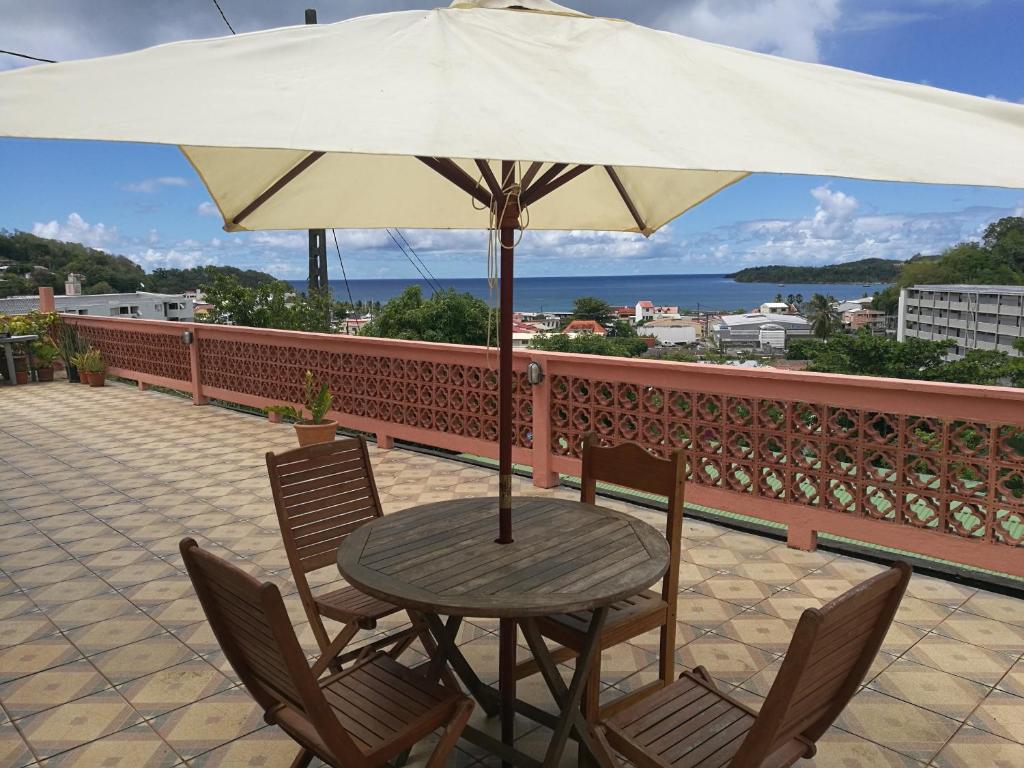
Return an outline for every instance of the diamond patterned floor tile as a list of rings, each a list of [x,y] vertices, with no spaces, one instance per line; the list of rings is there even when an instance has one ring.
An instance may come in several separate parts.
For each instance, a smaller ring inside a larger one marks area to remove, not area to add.
[[[16,719],[42,711],[99,692],[111,686],[87,660],[79,660],[11,681],[0,686],[0,702],[11,718]]]
[[[90,660],[109,681],[117,685],[172,666],[195,657],[192,651],[171,634],[162,634],[92,656]]]
[[[797,764],[801,768],[869,768],[921,768],[924,764],[860,737],[832,727],[817,743],[818,753],[813,759],[802,761]]]
[[[174,751],[188,759],[210,751],[261,728],[264,724],[261,710],[245,691],[229,690],[157,718],[152,723],[155,729]]]
[[[149,725],[142,723],[96,740],[50,759],[45,762],[45,768],[170,768],[181,764],[181,759],[159,736]]]
[[[21,719],[17,724],[29,745],[43,759],[75,748],[121,730],[136,723],[140,718],[128,703],[114,691],[103,691]]]
[[[66,663],[80,657],[78,650],[61,636],[58,635],[15,646],[0,651],[0,683],[19,678]]]
[[[0,764],[6,768],[25,768],[38,765],[28,746],[14,725],[8,723],[0,725]]]
[[[988,696],[974,712],[968,720],[969,724],[975,727],[1014,741],[1024,744],[1024,698],[1002,691],[996,690],[991,692]]]
[[[947,744],[931,764],[935,768],[980,768],[984,765],[988,768],[1018,768],[1024,765],[1024,745],[997,737],[987,732],[965,726]]]
[[[955,639],[991,650],[1019,655],[1024,653],[1024,630],[1015,626],[961,611],[957,611],[932,630],[937,634]]]
[[[896,661],[869,684],[869,688],[954,719],[964,720],[985,697],[990,689],[982,685],[912,661],[900,659]]]
[[[147,718],[153,718],[228,689],[234,684],[205,660],[195,660],[179,664],[143,677],[132,682],[119,686],[118,690],[140,714]]]
[[[935,634],[931,634],[920,641],[907,651],[903,658],[974,681],[983,685],[992,686],[1000,681],[1013,664],[1014,656],[989,650]]]
[[[927,762],[943,747],[959,726],[958,721],[936,714],[878,692],[866,689],[857,694],[837,720],[836,725],[846,732],[863,737],[919,761]]]

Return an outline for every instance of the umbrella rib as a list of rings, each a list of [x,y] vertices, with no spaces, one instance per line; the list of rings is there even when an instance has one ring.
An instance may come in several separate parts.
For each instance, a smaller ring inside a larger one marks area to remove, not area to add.
[[[543,165],[543,162],[535,161],[530,166],[521,179],[521,189],[526,190],[529,188],[532,181]]]
[[[231,220],[232,225],[238,225],[294,179],[325,154],[323,151],[314,151],[308,155],[263,192]]]
[[[479,159],[475,161],[493,197],[497,197],[501,195],[501,188],[495,175],[487,160]]]
[[[576,165],[559,176],[543,184],[544,177],[534,183],[521,200],[521,206],[526,207],[555,191],[562,186],[590,169],[591,165]]]
[[[527,185],[523,185],[522,196],[524,198],[531,196],[535,191],[540,189],[554,178],[566,168],[569,166],[565,163],[553,163],[533,184]]]
[[[645,223],[634,203],[624,186],[616,170],[610,165],[603,166],[615,187],[623,202],[642,233],[646,233],[647,228]]]
[[[442,158],[417,156],[417,159],[470,195],[484,206],[490,207],[492,198],[490,194],[485,190],[467,173],[450,158]]]

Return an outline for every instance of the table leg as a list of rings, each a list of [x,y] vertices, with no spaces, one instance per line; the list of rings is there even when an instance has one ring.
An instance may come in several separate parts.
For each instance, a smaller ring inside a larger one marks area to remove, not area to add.
[[[7,372],[9,377],[7,383],[10,387],[16,385],[16,378],[13,351],[13,344],[3,344],[7,367]]]
[[[587,638],[575,663],[575,670],[570,684],[567,689],[533,618],[521,621],[524,634],[544,679],[561,709],[561,718],[555,729],[544,760],[544,766],[551,768],[558,765],[570,734],[575,731],[581,750],[586,749],[592,754],[598,754],[589,726],[582,715],[580,704],[587,678],[596,655],[599,651],[600,632],[608,612],[608,607],[601,607],[594,611],[587,633]]]
[[[425,613],[423,616],[428,628],[438,644],[438,655],[440,659],[436,672],[440,674],[441,664],[449,663],[455,673],[484,710],[488,716],[498,715],[499,710],[498,703],[493,695],[493,691],[480,680],[456,645],[455,640],[461,621],[461,617],[450,616],[446,625],[438,615]],[[429,674],[435,674],[433,664]]]
[[[517,622],[513,619],[501,619],[499,623],[499,686],[501,705],[501,734],[502,742],[508,746],[513,746],[515,738],[515,721],[516,679],[515,675],[517,646]],[[512,768],[508,763],[503,763],[503,768]]]

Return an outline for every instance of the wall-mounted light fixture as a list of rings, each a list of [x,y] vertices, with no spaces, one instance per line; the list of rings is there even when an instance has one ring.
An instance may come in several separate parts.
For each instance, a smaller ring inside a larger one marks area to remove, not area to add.
[[[191,345],[194,340],[194,336],[193,331],[189,330],[185,330],[181,335],[182,342],[186,345]]]
[[[544,373],[541,366],[538,362],[534,361],[528,364],[526,371],[527,381],[532,385],[538,385],[544,380]]]

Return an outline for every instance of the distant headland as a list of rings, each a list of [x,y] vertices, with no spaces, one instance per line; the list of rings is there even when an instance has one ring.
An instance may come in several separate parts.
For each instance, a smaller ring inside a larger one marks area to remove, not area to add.
[[[772,265],[747,268],[726,276],[738,282],[749,283],[778,283],[833,284],[849,283],[854,284],[868,284],[889,283],[897,278],[905,262],[878,258],[870,258],[857,261],[817,267]]]

